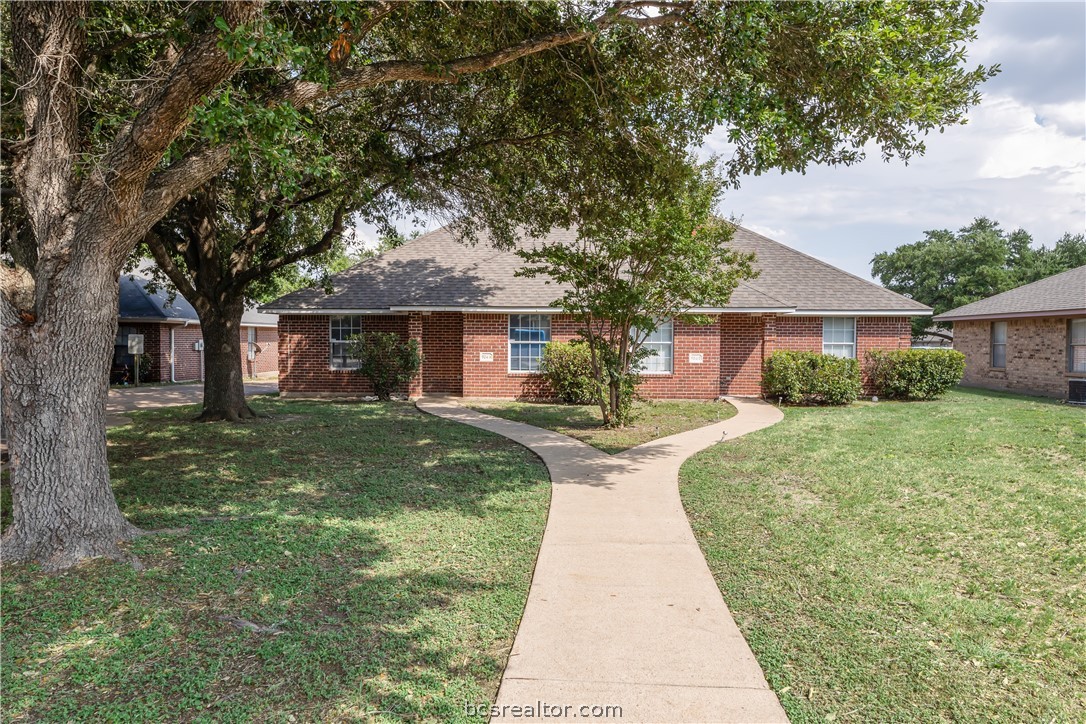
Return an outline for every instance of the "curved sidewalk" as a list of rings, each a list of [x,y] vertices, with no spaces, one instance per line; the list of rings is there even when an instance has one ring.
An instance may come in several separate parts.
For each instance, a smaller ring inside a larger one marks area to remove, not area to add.
[[[678,494],[678,468],[687,457],[709,446],[774,424],[783,418],[778,409],[761,401],[727,398],[739,411],[733,418],[702,428],[656,440],[612,456],[565,435],[475,412],[447,399],[420,399],[420,410],[505,436],[535,451],[548,466],[553,485],[550,513],[523,616],[498,693],[494,721],[526,721],[524,707],[532,707],[537,720],[562,721],[591,718],[591,710],[580,711],[581,706],[620,707],[622,716],[601,717],[605,721],[650,722],[784,722],[788,720],[727,608],[691,530]]]

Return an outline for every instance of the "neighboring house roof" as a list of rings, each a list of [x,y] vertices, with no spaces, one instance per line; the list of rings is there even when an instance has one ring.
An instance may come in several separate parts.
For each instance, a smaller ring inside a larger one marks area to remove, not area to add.
[[[934,317],[935,321],[957,321],[1015,317],[1062,316],[1073,314],[1086,314],[1086,265],[1084,265],[948,311]]]
[[[180,293],[171,294],[167,289],[155,285],[148,279],[135,276],[131,274],[123,274],[119,281],[119,322],[199,323],[198,313]],[[276,327],[278,319],[277,315],[263,313],[253,309],[245,311],[242,318],[242,326],[259,326]]]
[[[525,278],[514,275],[525,263],[513,250],[499,250],[482,240],[473,246],[460,242],[447,227],[428,233],[332,277],[332,294],[318,288],[302,289],[263,306],[261,310],[283,313],[372,313],[410,311],[550,311],[564,288],[544,277]],[[731,242],[737,250],[756,253],[760,277],[739,284],[726,308],[704,308],[696,311],[773,311],[783,313],[880,313],[917,316],[929,314],[930,308],[739,226]],[[554,230],[542,240],[548,243],[572,243],[576,238],[576,230]]]

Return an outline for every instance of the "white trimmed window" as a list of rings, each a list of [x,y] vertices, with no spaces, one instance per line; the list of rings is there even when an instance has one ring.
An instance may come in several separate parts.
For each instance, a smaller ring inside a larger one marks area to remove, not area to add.
[[[847,358],[856,358],[856,317],[823,317],[823,354]]]
[[[508,347],[509,372],[535,372],[539,370],[543,348],[550,339],[550,315],[536,314],[509,314]]]
[[[352,369],[358,366],[358,360],[348,356],[349,341],[351,337],[361,333],[361,319],[359,315],[340,315],[330,317],[331,368],[336,369]]]
[[[669,320],[662,323],[648,336],[643,344],[643,348],[649,352],[640,362],[639,372],[650,374],[665,374],[673,372],[673,322]],[[640,336],[640,332],[635,329],[631,332],[635,338]]]
[[[991,323],[990,334],[990,363],[992,368],[1002,369],[1006,368],[1007,337],[1007,321],[997,321]]]
[[[1086,372],[1086,318],[1070,320],[1068,333],[1069,345],[1068,353],[1069,371],[1074,372]]]

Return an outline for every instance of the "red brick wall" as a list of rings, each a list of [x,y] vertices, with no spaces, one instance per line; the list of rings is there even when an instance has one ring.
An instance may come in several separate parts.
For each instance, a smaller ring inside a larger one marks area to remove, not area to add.
[[[243,374],[248,377],[253,377],[275,373],[278,369],[278,333],[276,328],[260,327],[253,327],[256,331],[256,354],[253,360],[248,360],[248,331],[249,327],[243,326],[240,332],[241,354]]]
[[[279,388],[281,395],[372,395],[372,387],[364,377],[353,370],[331,368],[330,318],[325,315],[280,315],[278,324]],[[361,331],[389,331],[396,332],[406,337],[408,317],[404,315],[361,315]]]
[[[1086,373],[1073,373],[1068,371],[1067,350],[1068,318],[1003,319],[1007,324],[1006,368],[998,369],[990,367],[990,321],[954,322],[954,348],[966,355],[966,367],[962,385],[1065,398],[1067,393],[1067,379],[1086,379]]]
[[[695,325],[677,319],[673,326],[673,374],[644,374],[638,392],[647,397],[657,399],[714,399],[720,395],[721,359],[721,327],[717,320],[708,325]],[[702,363],[690,363],[690,353],[701,353]]]
[[[645,376],[639,392],[651,398],[712,399],[720,394],[759,395],[763,358],[777,349],[822,351],[822,317],[782,317],[774,315],[722,314],[716,323],[704,326],[677,321],[674,326],[674,374]],[[540,374],[508,372],[508,314],[437,313],[420,316],[423,356],[422,393],[462,394],[467,397],[539,399],[553,396]],[[328,316],[280,316],[280,389],[286,393],[370,394],[368,384],[356,374],[329,368]],[[908,348],[911,338],[908,318],[858,318],[857,323],[857,352],[860,359],[867,350],[878,348]],[[363,316],[364,329],[386,328],[407,335],[407,316]],[[551,340],[566,341],[576,338],[576,325],[568,315],[555,314],[551,319]],[[690,353],[701,353],[702,363],[690,363]],[[480,353],[491,353],[494,361],[482,362]]]
[[[772,315],[738,314],[726,314],[720,316],[720,391],[723,395],[754,396],[761,394],[761,379],[764,350],[763,327],[767,318],[772,319]]]
[[[767,335],[766,350],[766,357],[776,350],[808,351],[821,352],[823,336],[823,318],[814,316],[808,317],[784,316],[774,316],[774,326],[775,332],[773,336]]]
[[[508,371],[508,314],[464,314],[463,319],[463,395],[467,397],[493,397],[534,399],[553,397],[540,374]],[[552,315],[551,320],[551,341],[568,341],[576,337],[576,325],[568,315]],[[480,362],[480,353],[493,352],[493,362]]]
[[[441,312],[422,316],[422,342],[423,364],[422,387],[423,392],[429,394],[448,394],[461,395],[463,390],[463,314],[451,312]]]
[[[463,395],[467,397],[491,397],[536,399],[553,397],[553,393],[539,374],[508,372],[508,314],[465,314],[463,325],[463,368],[464,374]],[[660,398],[712,399],[719,395],[720,373],[720,330],[718,325],[693,325],[676,320],[674,327],[674,374],[646,375],[638,390],[647,397]],[[556,314],[551,317],[551,340],[568,341],[577,337],[577,324],[567,315]],[[703,362],[699,364],[688,362],[691,351],[703,354]],[[480,362],[482,352],[493,353],[493,362]]]
[[[188,381],[201,380],[203,376],[202,351],[194,350],[193,345],[204,338],[199,325],[191,325],[186,327],[178,325],[174,327],[174,380],[179,381]]]

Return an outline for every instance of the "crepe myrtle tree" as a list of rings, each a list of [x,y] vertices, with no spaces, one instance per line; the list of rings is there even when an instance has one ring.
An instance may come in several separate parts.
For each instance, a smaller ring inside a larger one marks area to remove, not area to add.
[[[544,243],[517,252],[527,263],[517,274],[528,278],[543,275],[566,288],[556,305],[573,318],[589,350],[598,403],[606,426],[622,427],[629,423],[640,361],[646,356],[645,341],[661,322],[682,316],[696,323],[712,323],[712,318],[691,313],[698,308],[725,306],[739,281],[755,277],[752,255],[738,252],[727,245],[735,226],[713,215],[713,208],[723,185],[712,164],[691,165],[677,178],[672,174],[675,191],[673,198],[630,207],[621,218],[580,227],[576,243]]]
[[[8,3],[0,16],[3,242],[1,290],[3,421],[11,455],[12,522],[1,538],[4,561],[35,561],[54,571],[94,556],[126,558],[120,543],[141,533],[120,513],[110,486],[104,427],[109,358],[116,327],[118,276],[135,248],[175,206],[226,172],[237,159],[254,159],[280,178],[291,199],[328,167],[293,153],[311,139],[312,121],[340,108],[364,110],[376,88],[445,96],[480,92],[472,79],[493,74],[506,80],[496,86],[539,106],[541,116],[575,129],[589,112],[604,134],[601,153],[588,154],[584,137],[565,154],[528,156],[539,163],[483,167],[473,181],[504,193],[401,194],[403,204],[426,211],[435,198],[457,212],[465,232],[486,225],[494,240],[508,242],[518,224],[533,231],[568,222],[619,183],[653,194],[661,188],[644,177],[653,157],[677,154],[723,123],[734,148],[726,173],[731,181],[769,169],[800,170],[812,163],[852,163],[872,141],[887,158],[922,153],[924,132],[962,122],[990,68],[965,68],[965,48],[982,13],[978,4],[964,2],[799,4],[617,0],[542,3],[288,2],[61,2]],[[416,117],[393,122],[389,142],[427,134],[446,109],[437,101]],[[521,213],[503,216],[516,199],[526,200]],[[435,170],[433,182],[462,183]],[[450,142],[461,126],[449,123]]]

